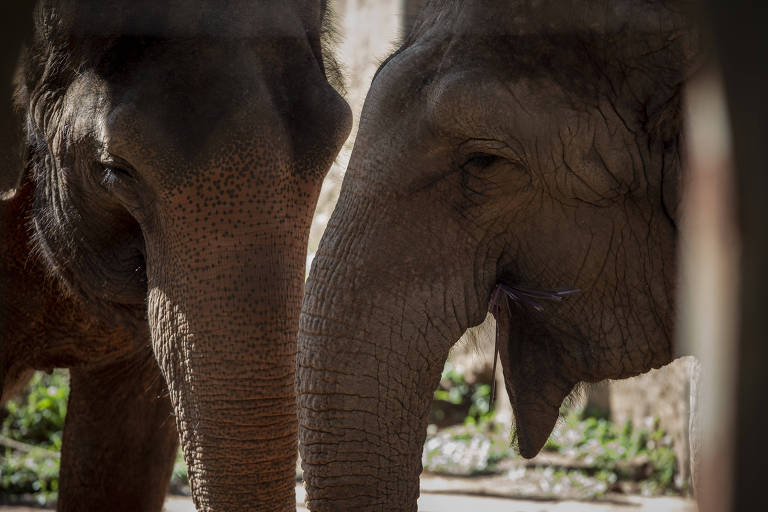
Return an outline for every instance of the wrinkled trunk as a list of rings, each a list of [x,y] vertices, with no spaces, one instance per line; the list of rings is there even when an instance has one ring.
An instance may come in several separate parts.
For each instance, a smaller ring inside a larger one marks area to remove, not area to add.
[[[339,296],[333,291],[345,289],[337,284],[353,282],[343,272],[327,282],[322,268],[328,263],[319,257],[314,264],[313,277],[308,281],[300,325],[298,350],[297,383],[301,455],[310,509],[314,511],[357,510],[416,510],[421,469],[421,451],[426,435],[428,412],[433,391],[437,386],[450,343],[429,347],[425,340],[443,339],[444,334],[423,315],[407,316],[410,304],[384,304],[372,296],[369,300],[353,300],[353,294]]]
[[[355,181],[359,170],[352,157],[339,204],[325,232],[306,285],[299,328],[296,384],[301,457],[309,507],[314,511],[361,510],[416,511],[421,469],[421,453],[425,438],[430,404],[450,348],[468,327],[481,323],[485,315],[485,283],[476,285],[471,274],[475,269],[463,260],[437,265],[431,255],[411,255],[408,250],[430,239],[432,254],[458,253],[468,244],[462,232],[440,229],[440,214],[422,218],[418,225],[408,221],[408,208],[387,208],[391,196],[366,194],[365,180]],[[442,234],[438,240],[430,235],[435,232]]]
[[[426,423],[432,389],[438,384],[440,372],[408,359],[407,355],[385,350],[370,339],[351,339],[339,333],[339,321],[324,320],[302,322],[299,346],[298,381],[298,405],[301,410],[300,419],[301,452],[310,509],[314,511],[353,510],[414,510],[419,493],[419,475],[421,471],[421,451],[426,435]],[[308,334],[318,328],[316,337]],[[333,423],[333,432],[325,431]],[[403,504],[412,504],[412,509]]]
[[[167,381],[198,510],[295,510],[296,433],[294,379],[295,367],[295,338],[304,264],[304,237],[264,226],[248,225],[246,230],[238,230],[232,218],[230,226],[200,225],[170,216],[161,222],[161,243],[147,243],[149,287],[148,307],[153,347],[164,376]]]

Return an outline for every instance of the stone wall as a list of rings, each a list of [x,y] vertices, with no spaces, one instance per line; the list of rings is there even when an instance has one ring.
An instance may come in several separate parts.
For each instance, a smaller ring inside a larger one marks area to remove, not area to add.
[[[652,370],[642,375],[630,379],[611,381],[609,387],[610,414],[613,421],[621,425],[629,420],[635,425],[646,425],[650,418],[658,418],[659,426],[672,437],[678,462],[678,474],[682,481],[688,480],[690,476],[689,426],[691,386],[691,377],[695,361],[693,357],[684,357],[675,360],[670,364],[657,370]]]

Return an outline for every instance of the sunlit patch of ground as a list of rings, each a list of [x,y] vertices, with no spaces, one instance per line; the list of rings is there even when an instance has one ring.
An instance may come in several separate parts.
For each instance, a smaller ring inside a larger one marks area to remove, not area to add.
[[[657,497],[623,496],[598,502],[570,501],[551,501],[508,499],[488,496],[471,496],[458,494],[455,490],[450,494],[434,493],[425,491],[429,489],[437,491],[447,483],[452,486],[456,482],[447,482],[443,479],[428,477],[422,479],[422,495],[419,501],[419,512],[461,512],[481,510],[485,512],[609,512],[613,511],[658,512],[698,512],[694,501],[675,497]],[[165,508],[166,512],[195,512],[190,498],[169,497]],[[297,486],[297,512],[305,512],[308,510],[302,506],[306,495],[302,486]]]
[[[612,511],[657,512],[698,512],[694,501],[672,497],[623,497],[619,500],[599,502],[517,500],[480,496],[471,496],[452,494],[434,494],[422,492],[418,508],[422,512],[462,512],[480,509],[484,512],[608,512]],[[191,498],[175,496],[169,496],[164,509],[167,512],[195,512]],[[0,506],[2,512],[40,512],[40,508],[17,506]],[[303,487],[297,486],[297,512],[307,512],[306,508],[302,506],[305,496]]]

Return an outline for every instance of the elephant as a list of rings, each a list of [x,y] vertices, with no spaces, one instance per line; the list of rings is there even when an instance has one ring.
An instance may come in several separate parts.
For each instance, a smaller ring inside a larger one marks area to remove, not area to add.
[[[481,324],[490,308],[497,318],[497,346],[515,419],[516,442],[521,455],[530,459],[540,451],[556,422],[561,404],[580,383],[625,378],[668,364],[674,355],[676,256],[681,175],[681,94],[703,51],[699,29],[686,1],[504,0],[431,0],[425,5],[401,46],[381,64],[372,82],[338,202],[311,267],[302,306],[296,376],[300,449],[310,510],[415,510],[429,406],[450,348],[468,328]]]
[[[3,242],[0,265],[0,386],[10,392],[33,370],[70,367],[71,390],[63,442],[58,510],[160,511],[180,439],[197,510],[294,510],[297,431],[294,381],[297,333],[309,226],[321,182],[351,128],[351,111],[332,83],[336,73],[328,44],[330,11],[326,1],[294,0],[271,2],[193,0],[184,2],[41,0],[34,11],[34,35],[20,58],[15,100],[24,125],[24,158],[19,162],[17,187],[3,194],[0,208]]]

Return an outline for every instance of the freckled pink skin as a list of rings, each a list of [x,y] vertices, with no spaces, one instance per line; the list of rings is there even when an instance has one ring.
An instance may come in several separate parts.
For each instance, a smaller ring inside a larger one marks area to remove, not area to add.
[[[350,129],[350,108],[328,83],[321,54],[322,3],[303,0],[264,3],[234,0],[222,11],[219,1],[195,0],[173,10],[161,2],[64,2],[46,5],[37,20],[37,36],[24,60],[18,93],[19,108],[26,115],[28,153],[20,188],[0,203],[4,243],[0,248],[0,313],[4,334],[0,341],[0,383],[10,390],[33,369],[71,368],[72,384],[62,457],[58,510],[160,511],[180,439],[197,511],[295,510],[296,413],[294,380],[299,307],[304,284],[307,237],[321,182]]]

